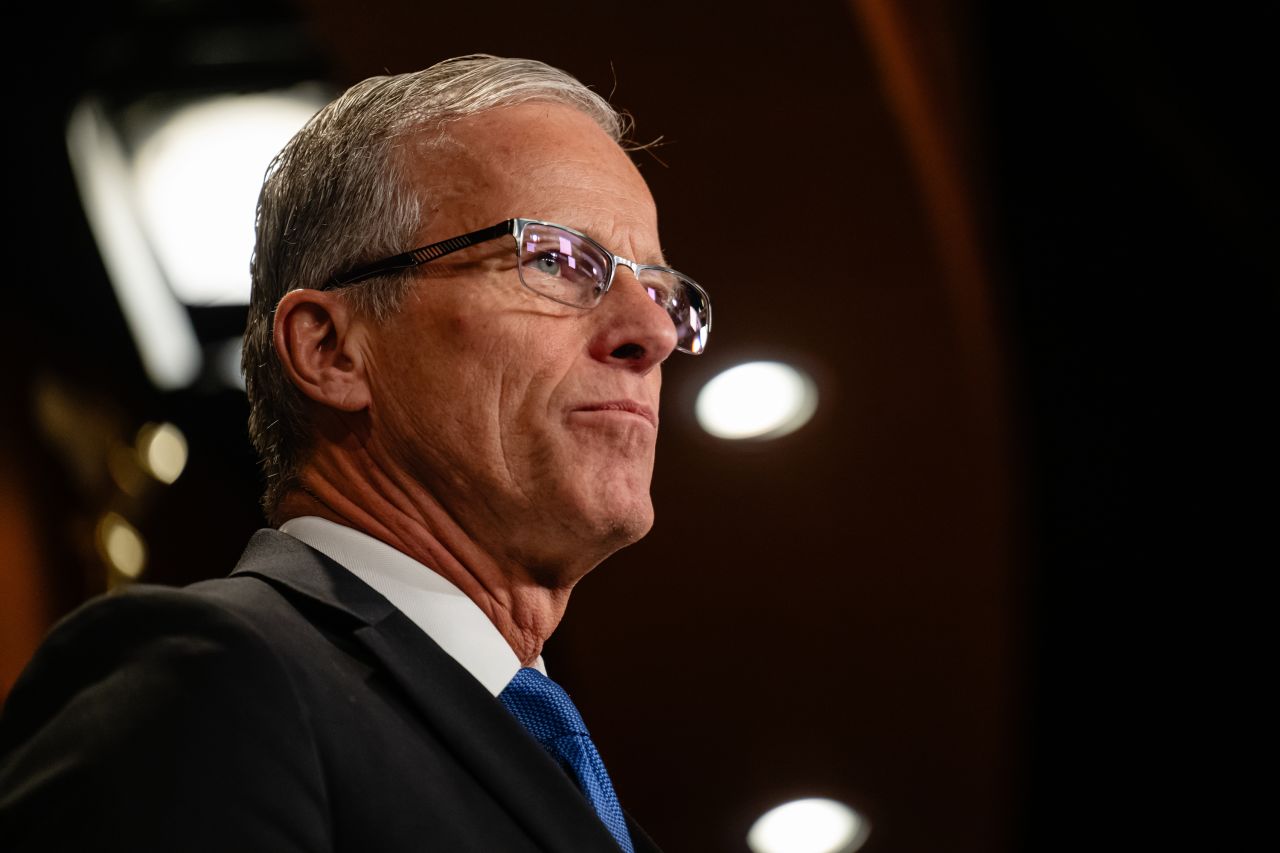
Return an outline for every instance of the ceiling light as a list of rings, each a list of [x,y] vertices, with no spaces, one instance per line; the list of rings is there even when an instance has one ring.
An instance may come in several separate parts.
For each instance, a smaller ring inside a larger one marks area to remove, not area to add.
[[[787,434],[799,428],[811,418],[817,406],[816,386],[809,377],[789,365],[773,361],[759,361],[739,365],[721,373],[709,381],[699,393],[695,407],[696,416],[700,425],[710,434],[727,439],[773,439]]]
[[[326,86],[304,82],[289,88],[254,93],[207,96],[153,95],[121,108],[98,96],[86,96],[73,111],[66,126],[69,156],[88,220],[146,372],[158,389],[174,390],[190,386],[200,377],[206,361],[198,313],[247,307],[257,198],[269,162],[308,119],[330,98]]]
[[[869,825],[855,810],[835,800],[820,798],[811,798],[793,801],[777,806],[760,817],[751,828],[747,836],[748,847],[755,853],[851,853],[861,847],[869,831]]]
[[[160,390],[182,388],[195,380],[201,368],[200,346],[190,317],[174,296],[138,222],[131,200],[130,166],[123,145],[111,127],[99,102],[88,98],[77,106],[68,120],[66,143],[85,213],[147,375]]]
[[[160,127],[139,145],[133,164],[139,211],[146,231],[177,297],[188,305],[248,304],[250,288],[249,267],[253,247],[256,203],[269,162],[326,100],[317,87],[305,86],[285,91],[217,96],[189,103],[169,113]]]

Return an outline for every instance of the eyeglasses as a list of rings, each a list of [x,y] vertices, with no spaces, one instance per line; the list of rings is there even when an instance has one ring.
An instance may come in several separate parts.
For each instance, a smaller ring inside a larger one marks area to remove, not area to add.
[[[648,297],[665,310],[675,324],[678,350],[695,355],[704,352],[711,325],[711,309],[708,295],[695,281],[668,267],[643,264],[612,254],[590,237],[574,229],[543,221],[517,218],[355,268],[333,278],[324,290],[353,284],[387,273],[419,266],[465,248],[508,235],[516,238],[518,275],[523,285],[537,294],[566,305],[586,309],[594,308],[611,288],[618,265],[628,267],[643,286]]]

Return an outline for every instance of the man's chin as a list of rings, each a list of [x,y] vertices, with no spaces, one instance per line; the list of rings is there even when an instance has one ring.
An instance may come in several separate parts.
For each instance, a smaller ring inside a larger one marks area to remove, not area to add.
[[[647,503],[644,512],[635,514],[617,523],[612,530],[612,539],[619,543],[614,551],[637,542],[649,533],[653,526],[654,520],[652,505]]]
[[[634,507],[629,512],[608,515],[596,513],[591,518],[582,518],[571,526],[572,534],[557,542],[548,550],[530,550],[517,555],[517,561],[526,568],[537,583],[547,587],[570,588],[613,554],[640,540],[651,530],[653,523],[652,505],[646,500],[642,506]]]
[[[638,541],[648,534],[654,524],[654,513],[652,503],[647,492],[641,496],[636,496],[626,500],[614,500],[597,503],[584,523],[583,528],[589,541],[585,546],[594,550],[601,561],[613,553]]]

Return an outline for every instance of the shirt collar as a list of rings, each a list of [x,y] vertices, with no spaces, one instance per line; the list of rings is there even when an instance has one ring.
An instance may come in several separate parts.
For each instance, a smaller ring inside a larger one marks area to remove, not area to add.
[[[340,564],[382,595],[478,680],[496,697],[520,669],[521,663],[505,639],[480,608],[456,586],[435,571],[386,544],[360,531],[314,516],[292,518],[279,527],[281,531],[301,541]],[[540,655],[532,665],[545,675],[545,666]]]

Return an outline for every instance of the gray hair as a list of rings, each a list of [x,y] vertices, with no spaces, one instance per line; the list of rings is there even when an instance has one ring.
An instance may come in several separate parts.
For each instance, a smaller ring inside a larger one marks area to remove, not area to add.
[[[620,144],[629,127],[629,119],[569,74],[537,61],[472,55],[444,61],[415,73],[370,78],[355,85],[315,115],[271,162],[258,201],[256,244],[251,264],[252,288],[242,359],[250,408],[249,432],[267,480],[262,507],[273,524],[281,499],[298,485],[298,475],[310,445],[310,427],[305,400],[283,371],[273,345],[274,311],[284,294],[296,288],[319,288],[346,269],[412,248],[408,243],[421,229],[429,202],[408,182],[399,149],[404,137],[443,128],[448,122],[498,107],[538,100],[561,103],[581,110]],[[357,311],[381,321],[397,309],[412,279],[404,274],[372,278],[345,292]]]

